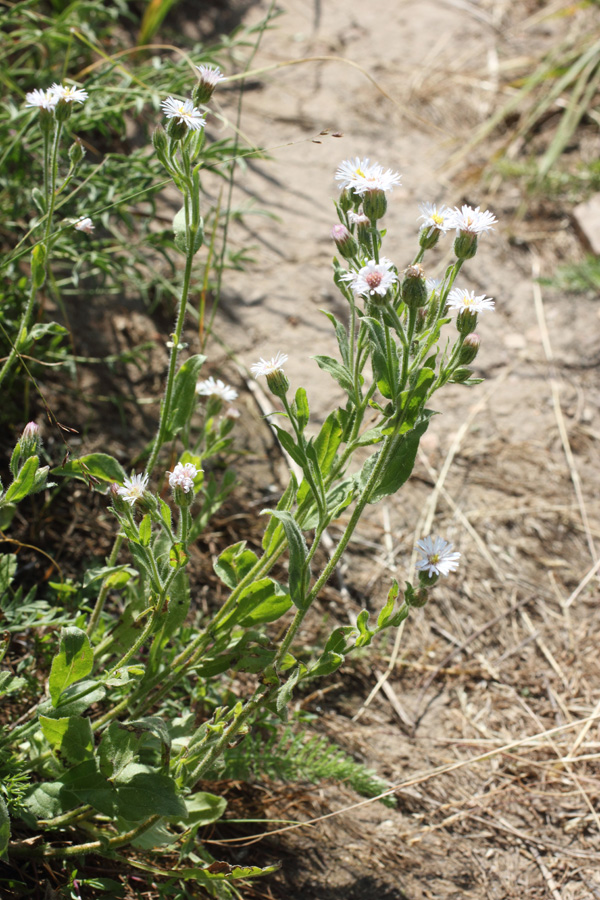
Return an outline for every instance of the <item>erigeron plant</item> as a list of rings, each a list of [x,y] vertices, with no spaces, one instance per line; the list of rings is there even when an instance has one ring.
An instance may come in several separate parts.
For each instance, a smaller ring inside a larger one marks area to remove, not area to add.
[[[265,710],[285,720],[294,691],[304,682],[336,672],[350,652],[370,644],[377,633],[400,626],[414,607],[423,607],[437,579],[456,570],[460,554],[443,538],[430,536],[420,541],[416,578],[392,586],[374,623],[364,609],[353,623],[333,629],[321,651],[311,656],[298,640],[298,631],[345,551],[367,506],[396,493],[410,476],[420,441],[430,422],[432,396],[447,383],[477,384],[469,368],[481,344],[475,332],[479,313],[494,309],[492,300],[454,285],[463,264],[477,253],[479,237],[495,225],[493,214],[465,206],[454,210],[423,204],[416,256],[403,269],[382,254],[384,236],[380,228],[391,190],[401,181],[397,174],[361,158],[344,162],[336,174],[341,189],[332,236],[342,262],[334,259],[334,281],[347,303],[347,321],[325,312],[336,334],[340,358],[316,355],[316,363],[338,383],[346,397],[311,437],[309,400],[303,387],[292,390],[284,369],[288,358],[284,351],[251,367],[280,403],[286,426],[274,425],[282,446],[303,477],[291,473],[277,507],[264,510],[265,526],[260,555],[240,540],[223,551],[214,562],[215,572],[229,592],[224,602],[181,635],[190,605],[190,546],[232,485],[230,480],[219,486],[204,475],[207,458],[228,448],[238,412],[224,407],[236,399],[236,391],[220,380],[199,378],[205,357],[192,355],[179,365],[193,259],[203,246],[200,180],[205,117],[202,112],[221,76],[203,66],[191,100],[166,99],[162,105],[168,124],[154,133],[154,149],[184,199],[174,221],[175,240],[186,261],[158,427],[144,471],[125,473],[115,458],[95,453],[53,468],[53,477],[79,477],[105,490],[117,524],[115,544],[106,564],[84,574],[85,587],[98,587],[90,616],[82,614],[61,630],[45,695],[0,738],[0,747],[31,773],[31,784],[13,807],[12,841],[7,805],[0,800],[0,850],[10,857],[71,858],[87,853],[109,854],[126,845],[150,847],[170,843],[188,847],[198,828],[222,816],[226,801],[197,787],[216,771],[227,748],[245,734]],[[212,680],[239,672],[249,673],[254,682],[249,694],[232,699],[199,724],[192,713],[172,719],[169,700],[185,689],[204,696]],[[41,467],[39,428],[28,425],[11,458],[12,482],[0,500],[8,508],[45,486],[49,467]],[[438,284],[426,279],[424,255],[450,231],[455,231],[454,260]],[[212,867],[197,860],[180,871],[204,884],[265,873],[256,867]],[[321,568],[317,552],[328,527],[345,512],[343,532]],[[60,104],[47,92],[33,92],[48,131]],[[167,471],[162,451],[180,442],[178,462]],[[275,579],[273,569],[285,559],[288,582]],[[448,325],[453,336],[440,348],[442,329]],[[24,826],[40,836],[38,840],[23,839]],[[19,690],[8,676],[1,684],[5,690]],[[202,406],[201,427],[196,428],[198,403]],[[166,481],[171,489],[170,501],[163,496]],[[276,631],[264,627],[282,619]]]

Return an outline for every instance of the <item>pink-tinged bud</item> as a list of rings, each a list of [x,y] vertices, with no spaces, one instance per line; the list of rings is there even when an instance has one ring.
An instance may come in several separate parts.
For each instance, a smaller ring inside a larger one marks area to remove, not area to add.
[[[240,412],[237,408],[233,407],[229,407],[224,414],[224,418],[234,421],[238,420],[241,416]]]
[[[462,345],[459,357],[459,364],[466,366],[473,362],[477,355],[480,347],[480,339],[478,335],[474,333],[471,333],[466,336]]]
[[[330,236],[334,241],[339,252],[342,257],[349,260],[355,258],[358,250],[357,244],[352,235],[345,225],[338,223],[331,230]]]
[[[216,87],[224,78],[219,68],[206,65],[196,66],[199,74],[199,80],[193,92],[193,101],[195,105],[206,104],[211,98]]]
[[[30,457],[38,454],[41,444],[41,430],[39,425],[32,421],[25,426],[19,442],[22,462]]]

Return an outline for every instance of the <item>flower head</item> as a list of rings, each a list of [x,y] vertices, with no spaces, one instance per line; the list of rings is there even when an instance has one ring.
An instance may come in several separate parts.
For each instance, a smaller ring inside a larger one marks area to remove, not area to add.
[[[451,227],[448,223],[448,218],[451,212],[444,204],[438,209],[435,203],[424,202],[418,205],[421,212],[421,214],[418,218],[423,220],[420,229],[421,231],[432,228],[444,233]]]
[[[59,99],[51,89],[44,90],[36,89],[35,90],[26,94],[26,107],[35,107],[51,111],[55,106]]]
[[[68,103],[74,103],[72,102],[82,103],[87,99],[88,93],[82,89],[70,86],[61,85],[55,82],[50,89],[50,92],[55,96],[55,104],[61,100]]]
[[[183,464],[178,462],[174,469],[169,474],[169,484],[174,491],[178,486],[185,493],[193,492],[194,484],[194,480],[198,473],[197,467],[190,463]]]
[[[225,77],[221,72],[219,67],[215,67],[203,64],[203,65],[196,66],[200,76],[200,80],[206,85],[210,86],[214,89]]]
[[[469,291],[457,288],[450,291],[447,300],[449,308],[461,312],[477,313],[485,311],[494,311],[495,305],[492,298],[488,298],[484,295],[476,296],[474,291]]]
[[[123,486],[118,487],[116,492],[128,503],[133,506],[137,500],[142,498],[147,486],[149,476],[147,474],[132,474],[131,478],[125,478]]]
[[[81,217],[74,222],[74,229],[89,234],[93,233],[95,227],[90,217]]]
[[[288,361],[288,355],[279,351],[270,361],[260,358],[259,362],[251,365],[251,371],[254,377],[257,378],[261,376],[268,376],[278,372],[283,371],[283,365]]]
[[[370,164],[368,158],[361,159],[357,157],[353,160],[346,160],[338,167],[335,177],[340,183],[340,189],[350,189],[360,195],[376,191],[389,192],[396,186],[400,184],[400,175],[390,169],[384,170],[380,164]]]
[[[184,124],[188,130],[199,131],[205,124],[205,119],[199,110],[193,104],[191,100],[180,101],[170,96],[160,104],[167,119],[176,119],[180,124]]]
[[[372,297],[376,295],[384,297],[388,291],[398,280],[397,274],[392,270],[393,264],[388,258],[381,257],[379,261],[371,260],[356,273],[348,273],[341,278],[350,282],[353,292],[358,295]]]
[[[447,213],[447,229],[456,228],[457,233],[466,233],[472,235],[478,235],[489,232],[497,222],[496,217],[489,211],[480,211],[479,207],[474,209],[467,205],[463,205],[460,209],[456,207]]]
[[[234,388],[226,384],[221,380],[210,377],[205,380],[199,380],[196,385],[196,393],[201,396],[215,396],[226,402],[232,402],[237,398],[238,394]]]
[[[458,568],[458,563],[461,554],[453,551],[453,545],[439,537],[428,536],[416,543],[422,555],[421,559],[417,561],[416,568],[422,572],[426,572],[430,577],[444,575],[444,577]]]

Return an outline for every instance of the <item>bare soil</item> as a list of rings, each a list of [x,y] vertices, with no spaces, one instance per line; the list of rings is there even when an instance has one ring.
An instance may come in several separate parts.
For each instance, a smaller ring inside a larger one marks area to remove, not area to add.
[[[535,280],[583,254],[561,197],[538,201],[536,215],[516,216],[524,199],[512,182],[491,193],[481,174],[496,145],[478,147],[452,171],[444,167],[449,157],[503,101],[503,63],[554,45],[560,38],[565,18],[542,17],[543,4],[496,0],[476,2],[410,0],[358,2],[285,0],[283,14],[264,35],[253,66],[253,88],[245,97],[241,130],[247,140],[271,150],[271,160],[250,163],[238,175],[235,202],[267,211],[277,218],[251,217],[231,231],[232,246],[251,248],[256,263],[243,273],[227,272],[210,354],[209,369],[239,387],[249,451],[236,508],[214,525],[215,542],[233,528],[237,539],[253,535],[255,511],[280,476],[281,459],[244,374],[252,362],[281,350],[290,355],[286,371],[294,387],[305,386],[316,422],[337,402],[336,387],[310,357],[336,351],[322,308],[345,314],[331,279],[334,172],[341,159],[363,155],[403,173],[403,186],[390,197],[386,254],[401,267],[415,254],[419,200],[490,206],[501,223],[465,271],[464,286],[495,298],[497,310],[480,321],[482,348],[474,368],[487,381],[477,388],[449,387],[442,395],[409,484],[363,522],[338,578],[323,594],[321,616],[307,622],[304,639],[314,641],[320,628],[349,621],[363,608],[379,609],[392,579],[408,577],[416,538],[438,532],[461,549],[461,569],[436,588],[432,603],[409,618],[398,646],[391,640],[351,664],[298,704],[318,715],[317,728],[397,786],[398,809],[363,801],[344,787],[265,784],[229,787],[231,818],[295,819],[309,824],[278,833],[272,825],[242,831],[232,826],[205,835],[214,856],[236,862],[283,862],[279,873],[248,888],[244,897],[304,900],[589,900],[600,897],[600,697],[598,580],[584,580],[599,558],[600,510],[598,502],[600,309],[596,295],[564,296]],[[113,349],[157,335],[157,323],[123,309],[113,321]],[[125,460],[131,457],[132,424],[126,418],[110,449]],[[132,370],[131,394],[149,396],[159,381]],[[235,116],[234,95],[222,91],[219,112],[231,121]],[[245,23],[259,21],[269,6],[262,0],[245,11]],[[84,449],[99,449],[102,438],[91,425]],[[441,250],[427,274],[443,271],[446,258]],[[79,389],[93,393],[93,371]],[[205,561],[212,547],[209,534],[200,553]],[[99,408],[90,398],[90,422]]]

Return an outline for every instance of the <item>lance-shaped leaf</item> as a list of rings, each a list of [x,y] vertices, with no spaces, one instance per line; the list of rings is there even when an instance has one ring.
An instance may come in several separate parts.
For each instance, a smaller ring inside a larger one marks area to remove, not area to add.
[[[7,807],[3,799],[0,796],[0,857],[4,857],[10,838],[10,820]]]
[[[308,551],[304,537],[296,521],[289,512],[282,510],[263,510],[263,512],[277,518],[283,526],[289,546],[289,578],[290,596],[295,606],[300,609],[305,609],[307,588],[309,577],[307,559]]]
[[[94,657],[92,648],[87,634],[80,629],[73,626],[66,626],[61,633],[59,650],[53,660],[49,680],[49,690],[53,706],[57,706],[61,694],[71,685],[87,676],[92,670]]]
[[[25,462],[14,481],[8,488],[2,502],[9,503],[15,503],[20,501],[33,491],[36,481],[36,476],[39,466],[39,458],[36,456],[31,456]]]
[[[350,370],[335,359],[324,355],[318,355],[313,357],[321,369],[329,373],[350,397],[354,397],[354,384]]]
[[[213,567],[219,578],[224,582],[226,586],[233,590],[258,561],[256,554],[252,551],[246,549],[246,541],[241,541],[225,549],[216,560]]]
[[[167,425],[168,436],[171,440],[188,422],[197,405],[196,385],[200,371],[206,359],[203,355],[198,354],[191,357],[184,363],[176,374]]]

